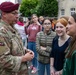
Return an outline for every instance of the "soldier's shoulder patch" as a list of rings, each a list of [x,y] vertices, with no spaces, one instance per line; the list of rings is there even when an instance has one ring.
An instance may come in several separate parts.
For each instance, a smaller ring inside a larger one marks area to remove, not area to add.
[[[0,56],[7,53],[9,50],[7,46],[3,36],[0,35]]]

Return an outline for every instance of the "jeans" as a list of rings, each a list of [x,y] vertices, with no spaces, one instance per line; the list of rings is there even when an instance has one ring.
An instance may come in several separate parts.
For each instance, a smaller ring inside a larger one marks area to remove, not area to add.
[[[23,46],[27,48],[27,38],[23,38],[25,39],[22,39],[23,43]]]
[[[37,56],[36,47],[36,43],[34,42],[28,42],[28,49],[32,50],[34,53],[34,57],[32,61],[32,65],[37,68]]]
[[[50,75],[50,64],[45,64],[38,62],[38,75],[45,75],[45,72],[46,70],[46,74],[49,75]]]

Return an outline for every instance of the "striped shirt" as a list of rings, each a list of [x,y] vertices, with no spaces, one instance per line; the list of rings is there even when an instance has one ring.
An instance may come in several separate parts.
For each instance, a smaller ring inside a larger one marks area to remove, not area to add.
[[[55,32],[51,31],[47,33],[49,34],[45,34],[42,30],[41,32],[37,33],[36,42],[36,49],[38,53],[38,61],[42,63],[46,63],[44,64],[49,63],[50,63],[50,56],[52,44],[53,39],[55,36],[56,35]],[[39,47],[41,46],[46,47],[46,50],[43,50]]]

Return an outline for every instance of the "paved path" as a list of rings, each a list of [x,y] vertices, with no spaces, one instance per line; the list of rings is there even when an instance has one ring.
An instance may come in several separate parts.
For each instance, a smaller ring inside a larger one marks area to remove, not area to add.
[[[28,69],[29,75],[38,75],[38,71],[34,74],[31,73],[31,68],[29,71]],[[30,63],[32,62],[28,63],[28,66],[32,64]]]
[[[37,72],[34,74],[31,73],[31,70],[29,70],[29,75],[38,75],[38,72]]]
[[[29,74],[30,75],[38,75],[38,71],[34,74],[31,73],[31,70],[28,70]],[[46,73],[46,69],[45,71],[45,75],[48,75]],[[27,64],[30,65],[32,63]]]

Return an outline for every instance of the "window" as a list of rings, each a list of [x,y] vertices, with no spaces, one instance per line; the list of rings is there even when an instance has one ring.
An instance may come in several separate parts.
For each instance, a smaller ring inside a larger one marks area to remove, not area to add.
[[[71,11],[71,15],[75,13],[75,8],[71,8],[70,11]]]
[[[61,15],[65,15],[65,10],[63,9],[61,9]]]

